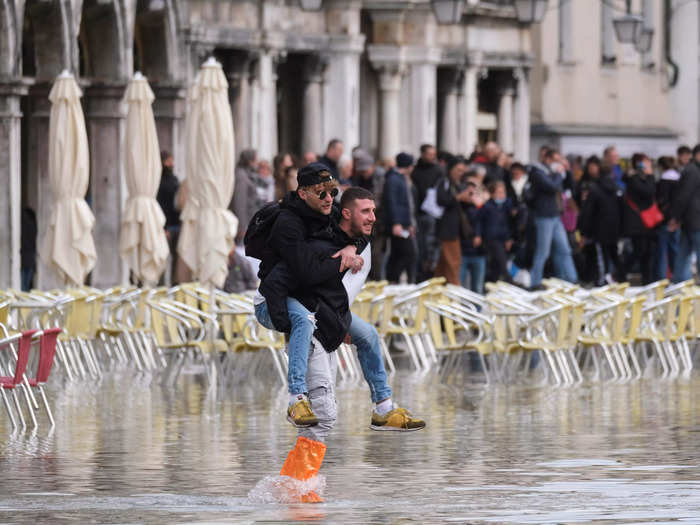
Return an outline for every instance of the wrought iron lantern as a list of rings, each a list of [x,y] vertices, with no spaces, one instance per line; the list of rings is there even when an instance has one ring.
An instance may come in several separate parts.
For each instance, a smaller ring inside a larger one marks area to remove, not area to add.
[[[299,4],[301,9],[305,11],[318,11],[322,8],[323,0],[299,0]]]
[[[435,16],[439,24],[457,24],[461,21],[464,5],[464,0],[431,0],[432,8]]]
[[[513,0],[513,4],[515,8],[517,16],[519,22],[527,24],[539,23],[543,19],[548,7],[548,0]]]

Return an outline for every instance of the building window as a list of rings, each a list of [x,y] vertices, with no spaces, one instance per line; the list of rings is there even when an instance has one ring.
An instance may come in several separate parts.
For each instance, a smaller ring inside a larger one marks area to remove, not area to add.
[[[614,10],[609,0],[601,0],[601,58],[602,64],[616,64],[616,40],[613,23],[614,14]]]

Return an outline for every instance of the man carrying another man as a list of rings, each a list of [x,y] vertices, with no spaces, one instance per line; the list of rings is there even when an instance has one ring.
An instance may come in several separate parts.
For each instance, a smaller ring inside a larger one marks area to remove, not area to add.
[[[299,189],[286,195],[268,238],[267,250],[260,267],[261,290],[269,297],[256,299],[256,316],[263,326],[274,329],[285,320],[274,322],[280,316],[276,303],[283,302],[287,308],[289,325],[280,329],[290,331],[289,350],[290,358],[289,375],[290,403],[287,416],[300,430],[297,444],[288,457],[281,474],[292,475],[300,465],[311,465],[302,476],[312,477],[319,470],[325,449],[323,443],[335,421],[336,411],[334,390],[337,361],[335,350],[348,332],[357,349],[359,360],[375,406],[370,425],[373,430],[409,431],[422,429],[426,424],[392,402],[377,332],[375,328],[349,311],[349,305],[356,294],[345,289],[359,290],[370,267],[370,249],[367,239],[375,220],[372,194],[360,188],[350,188],[344,193],[340,218],[332,216],[337,182],[324,164],[312,163],[298,173]],[[283,264],[292,279],[275,280],[280,274],[279,264]],[[298,360],[291,357],[304,356],[306,368],[298,366]],[[365,270],[360,274],[347,273],[347,269]],[[286,296],[271,297],[271,293],[284,294],[286,286]],[[361,255],[356,254],[359,245]]]

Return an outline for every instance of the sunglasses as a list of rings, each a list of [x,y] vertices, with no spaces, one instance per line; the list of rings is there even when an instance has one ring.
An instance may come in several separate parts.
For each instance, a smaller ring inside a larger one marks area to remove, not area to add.
[[[339,191],[337,188],[334,188],[328,192],[324,190],[318,193],[317,195],[320,200],[325,200],[326,196],[330,193],[331,197],[334,198],[338,195]]]

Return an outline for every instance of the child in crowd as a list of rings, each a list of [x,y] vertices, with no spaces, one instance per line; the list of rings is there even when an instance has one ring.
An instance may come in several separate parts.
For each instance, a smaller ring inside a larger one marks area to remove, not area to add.
[[[483,245],[481,208],[484,201],[480,189],[473,180],[469,180],[466,185],[470,198],[468,203],[462,205],[472,227],[474,236],[467,240],[462,239],[461,243],[462,253],[462,261],[460,271],[460,281],[462,286],[480,294],[484,294],[484,283],[486,267],[486,252]]]
[[[512,204],[506,195],[506,187],[504,181],[495,181],[488,186],[491,197],[483,206],[481,212],[481,230],[488,258],[487,280],[491,282],[501,280],[511,283],[512,279],[508,269],[508,255],[513,243],[513,237],[511,229]]]

